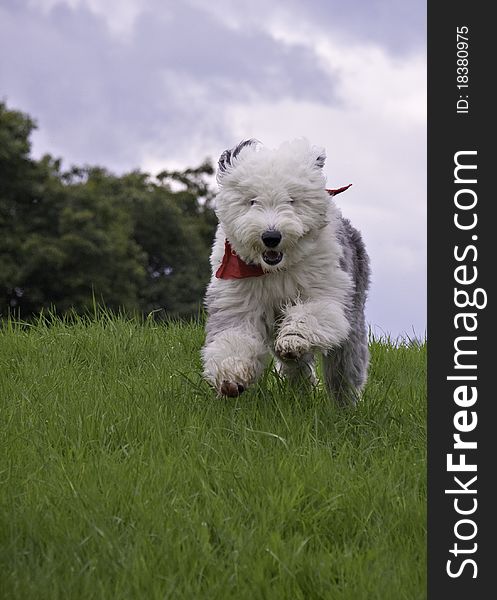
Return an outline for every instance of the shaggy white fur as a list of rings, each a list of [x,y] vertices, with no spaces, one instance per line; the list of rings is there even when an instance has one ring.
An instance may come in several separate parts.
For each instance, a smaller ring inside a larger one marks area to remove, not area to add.
[[[217,177],[220,190],[215,201],[219,223],[211,256],[213,275],[206,294],[206,305],[208,314],[206,343],[202,351],[205,378],[223,395],[236,396],[257,380],[265,367],[270,351],[276,356],[279,372],[293,380],[306,379],[315,384],[314,355],[317,351],[335,362],[336,370],[331,364],[325,365],[328,387],[340,402],[354,401],[366,378],[368,360],[364,308],[369,275],[368,260],[359,235],[342,216],[326,190],[322,168],[325,158],[325,150],[311,146],[303,138],[270,150],[250,139],[221,155]],[[223,258],[226,238],[237,255],[246,263],[261,265],[264,275],[237,279],[219,279],[215,274]],[[357,329],[350,335],[352,326]]]

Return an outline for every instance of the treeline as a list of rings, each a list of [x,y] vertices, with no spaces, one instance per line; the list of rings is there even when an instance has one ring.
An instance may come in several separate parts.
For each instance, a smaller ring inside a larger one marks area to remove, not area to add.
[[[12,311],[24,318],[37,314],[43,309],[50,309],[62,314],[70,310],[85,314],[97,301],[111,309],[136,313],[177,316],[197,314],[209,275],[209,253],[216,222],[208,180],[214,169],[208,161],[198,167],[181,172],[164,170],[154,178],[137,170],[118,177],[100,167],[74,167],[64,172],[60,161],[48,155],[34,161],[30,155],[30,137],[36,123],[27,115],[0,103],[0,317]]]

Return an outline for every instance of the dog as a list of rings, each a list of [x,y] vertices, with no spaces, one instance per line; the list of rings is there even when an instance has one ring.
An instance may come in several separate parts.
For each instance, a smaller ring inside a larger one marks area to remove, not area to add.
[[[254,139],[247,139],[220,156],[216,178],[219,187],[215,210],[219,221],[211,254],[212,277],[204,297],[207,314],[205,344],[202,349],[204,376],[221,396],[236,397],[256,382],[264,370],[271,354],[275,357],[277,372],[294,383],[305,382],[314,386],[317,382],[315,364],[316,354],[322,354],[324,382],[331,396],[341,405],[356,404],[367,378],[369,360],[368,335],[364,312],[370,278],[369,259],[360,234],[341,214],[332,197],[347,188],[326,191],[323,171],[326,155],[324,149],[312,146],[304,138],[284,143],[277,149],[268,149]]]

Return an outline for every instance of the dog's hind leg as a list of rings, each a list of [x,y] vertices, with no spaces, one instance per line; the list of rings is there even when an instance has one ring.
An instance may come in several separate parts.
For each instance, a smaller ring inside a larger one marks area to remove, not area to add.
[[[346,341],[340,346],[329,350],[327,354],[323,356],[323,372],[326,386],[329,392],[335,399],[340,406],[355,405],[360,398],[361,392],[366,382],[369,360],[369,354],[367,334],[365,327],[351,331]]]
[[[340,405],[356,404],[362,390],[366,382],[369,362],[368,333],[364,311],[370,277],[369,260],[360,233],[351,226],[348,220],[342,219],[342,227],[338,231],[343,250],[341,261],[342,268],[351,275],[354,283],[354,291],[351,296],[347,310],[347,318],[350,324],[349,336],[342,342],[331,348],[323,357],[323,369],[325,381],[328,390]]]

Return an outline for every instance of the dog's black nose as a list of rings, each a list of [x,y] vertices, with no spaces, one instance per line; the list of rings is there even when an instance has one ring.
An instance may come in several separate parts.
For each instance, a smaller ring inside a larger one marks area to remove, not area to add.
[[[273,248],[277,246],[281,240],[282,236],[280,232],[275,230],[266,230],[261,236],[263,242],[268,248]]]

